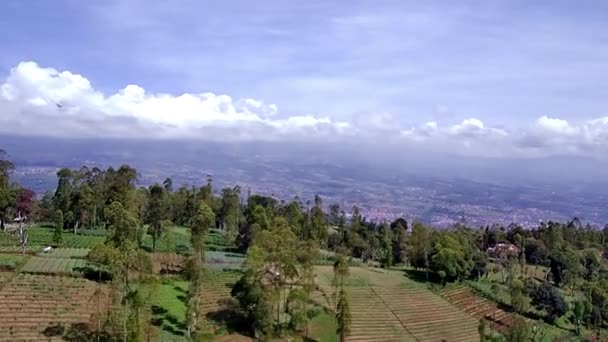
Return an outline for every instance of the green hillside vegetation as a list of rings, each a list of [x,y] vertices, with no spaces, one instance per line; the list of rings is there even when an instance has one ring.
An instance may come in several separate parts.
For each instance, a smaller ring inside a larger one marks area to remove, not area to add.
[[[516,341],[585,340],[604,333],[608,323],[608,271],[605,251],[608,246],[608,230],[584,225],[577,219],[564,223],[548,221],[528,230],[517,225],[472,227],[461,224],[442,230],[400,218],[391,221],[367,219],[358,207],[342,208],[337,204],[325,203],[319,195],[308,201],[297,198],[285,201],[258,194],[243,193],[239,186],[215,189],[210,176],[202,185],[175,187],[171,179],[145,187],[138,185],[138,171],[128,165],[104,170],[98,168],[62,169],[57,172],[57,187],[39,198],[31,191],[8,181],[12,165],[2,152],[0,158],[0,296],[12,304],[0,310],[0,338],[94,340],[99,339],[174,341],[227,339],[347,341],[388,340],[435,341]],[[18,298],[29,298],[26,308],[50,314],[30,315]],[[43,298],[37,301],[28,291]]]

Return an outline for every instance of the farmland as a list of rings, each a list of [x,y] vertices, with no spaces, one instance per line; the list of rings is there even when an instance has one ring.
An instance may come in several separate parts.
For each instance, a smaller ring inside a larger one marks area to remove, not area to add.
[[[504,331],[508,328],[511,327],[514,321],[511,314],[498,307],[496,303],[487,299],[480,297],[474,293],[468,288],[464,287],[454,286],[443,289],[440,293],[448,301],[466,313],[478,319],[483,318],[489,322],[490,326],[499,331]]]
[[[33,275],[19,275],[0,289],[0,341],[9,341],[24,340],[33,341],[37,340],[44,341],[59,339],[59,335],[73,323],[90,323],[93,315],[98,312],[103,312],[105,301],[104,290],[100,291],[100,285],[83,279],[64,277]]]
[[[51,258],[85,258],[90,251],[90,249],[86,248],[55,248],[50,251],[46,253],[42,253],[39,255]]]
[[[12,271],[18,269],[27,259],[27,257],[23,257],[19,255],[10,255],[0,254],[0,271]]]
[[[402,272],[394,271],[381,271],[374,269],[367,269],[356,267],[350,267],[350,276],[345,287],[349,298],[352,317],[351,333],[346,340],[351,341],[437,341],[449,337],[451,341],[470,341],[478,339],[477,327],[478,321],[458,309],[425,287],[404,277]],[[321,266],[316,269],[318,282],[322,293],[316,295],[317,300],[323,301],[325,305],[331,305],[331,286],[332,268],[327,266]]]
[[[185,316],[186,306],[184,302],[189,282],[178,279],[166,278],[153,299],[153,324],[159,328],[158,341],[185,341]],[[226,313],[225,309],[230,309],[231,297],[230,293],[232,286],[240,276],[240,272],[230,271],[222,272],[208,272],[204,277],[201,294],[200,311],[203,317],[201,325],[205,334],[209,337],[225,334],[226,332],[223,320]]]
[[[50,257],[31,257],[23,267],[21,271],[25,273],[54,274],[72,274],[77,273],[79,268],[83,268],[88,266],[88,262],[83,259],[62,258]]]
[[[69,233],[66,231],[63,237],[62,247],[73,248],[92,248],[96,245],[101,244],[107,239],[103,236],[85,235]],[[29,237],[28,242],[28,248],[44,246],[53,246],[56,244],[52,242],[53,233],[52,229],[39,227],[34,226],[28,229],[28,233]],[[0,232],[0,246],[9,248],[13,251],[20,251],[19,247],[19,242],[16,235],[4,232]],[[39,251],[39,248],[34,251]]]
[[[202,286],[200,310],[205,319],[202,325],[205,332],[217,334],[222,326],[217,322],[220,320],[221,312],[226,309],[229,310],[232,297],[230,293],[233,286],[242,274],[236,271],[224,271],[220,272],[211,272],[206,276]]]

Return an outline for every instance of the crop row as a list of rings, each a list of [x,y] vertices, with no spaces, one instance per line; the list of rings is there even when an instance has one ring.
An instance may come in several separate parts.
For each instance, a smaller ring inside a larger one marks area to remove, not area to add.
[[[205,275],[201,292],[201,300],[199,308],[204,317],[206,316],[220,310],[224,309],[227,302],[232,300],[231,293],[231,289],[234,284],[240,278],[240,273],[232,271],[233,272],[210,272]],[[218,328],[218,326],[209,320],[205,320],[202,324],[202,328],[206,331],[211,332]]]
[[[39,256],[55,258],[85,258],[91,250],[87,248],[55,248],[45,253],[40,253]]]
[[[459,287],[442,290],[441,295],[454,305],[469,315],[478,319],[483,318],[490,322],[497,330],[503,330],[509,327],[513,324],[513,318],[511,314],[499,308],[496,303],[482,297],[478,296],[468,288]]]
[[[57,258],[31,257],[20,271],[30,273],[55,274],[70,274],[78,271],[78,269],[88,266],[88,261],[81,259]]]
[[[0,341],[19,340],[50,340],[51,338],[42,334],[45,328],[54,324],[66,325],[81,322],[88,322],[92,314],[104,311],[106,301],[105,290],[98,284],[78,278],[21,274],[17,276],[0,290],[0,300],[3,304],[0,308]]]
[[[92,248],[95,246],[104,242],[106,238],[102,236],[96,236],[76,235],[68,231],[64,231],[62,246],[72,248]],[[56,245],[53,241],[53,230],[46,228],[35,227],[28,229],[28,247],[32,249],[32,246],[47,246]],[[4,232],[0,232],[0,246],[7,247],[19,247],[19,240],[15,234]]]
[[[347,286],[347,293],[349,297],[352,319],[351,332],[348,338],[349,341],[404,341],[414,340],[419,341],[437,341],[444,340],[465,342],[478,339],[477,332],[477,321],[459,310],[443,299],[427,289],[420,288],[353,286]],[[324,290],[325,296],[317,295],[318,300],[326,300],[332,289],[327,286]]]

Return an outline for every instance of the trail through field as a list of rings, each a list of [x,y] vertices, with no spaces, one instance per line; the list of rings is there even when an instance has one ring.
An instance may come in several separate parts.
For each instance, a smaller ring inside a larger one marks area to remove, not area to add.
[[[345,287],[349,300],[352,318],[351,332],[346,341],[444,341],[465,342],[478,340],[477,321],[425,287],[411,281],[398,272],[388,272],[371,269],[351,268],[351,275]],[[324,300],[331,306],[333,289],[327,280],[330,275],[330,266],[326,269],[319,267],[318,276],[321,294],[317,295],[317,300]]]

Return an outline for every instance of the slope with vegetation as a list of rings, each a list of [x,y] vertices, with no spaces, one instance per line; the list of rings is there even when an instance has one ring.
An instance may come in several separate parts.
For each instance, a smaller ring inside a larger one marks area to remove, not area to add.
[[[608,271],[604,252],[608,244],[608,227],[602,230],[582,225],[577,218],[568,223],[547,222],[527,231],[515,224],[508,226],[469,227],[461,224],[440,231],[420,222],[367,220],[358,209],[324,203],[320,195],[305,203],[298,198],[286,202],[258,194],[244,194],[238,186],[215,190],[210,176],[201,187],[185,185],[175,189],[170,178],[147,187],[138,186],[138,171],[128,165],[104,170],[98,168],[60,169],[57,173],[57,188],[39,198],[31,191],[9,181],[12,164],[0,152],[0,291],[6,299],[27,300],[27,306],[44,313],[38,316],[10,305],[0,316],[8,330],[58,323],[45,332],[37,328],[27,333],[76,340],[205,340],[223,338],[343,340],[370,340],[467,341],[472,340],[545,341],[557,338],[572,340],[604,334],[608,323]],[[106,294],[108,299],[93,312],[79,309],[93,291]],[[55,304],[59,295],[76,298],[74,309]],[[56,307],[66,314],[59,322],[49,321],[49,315]],[[42,277],[46,287],[38,287],[24,281],[30,277]],[[74,290],[74,286],[85,286],[83,291]],[[454,290],[450,283],[461,285]]]

